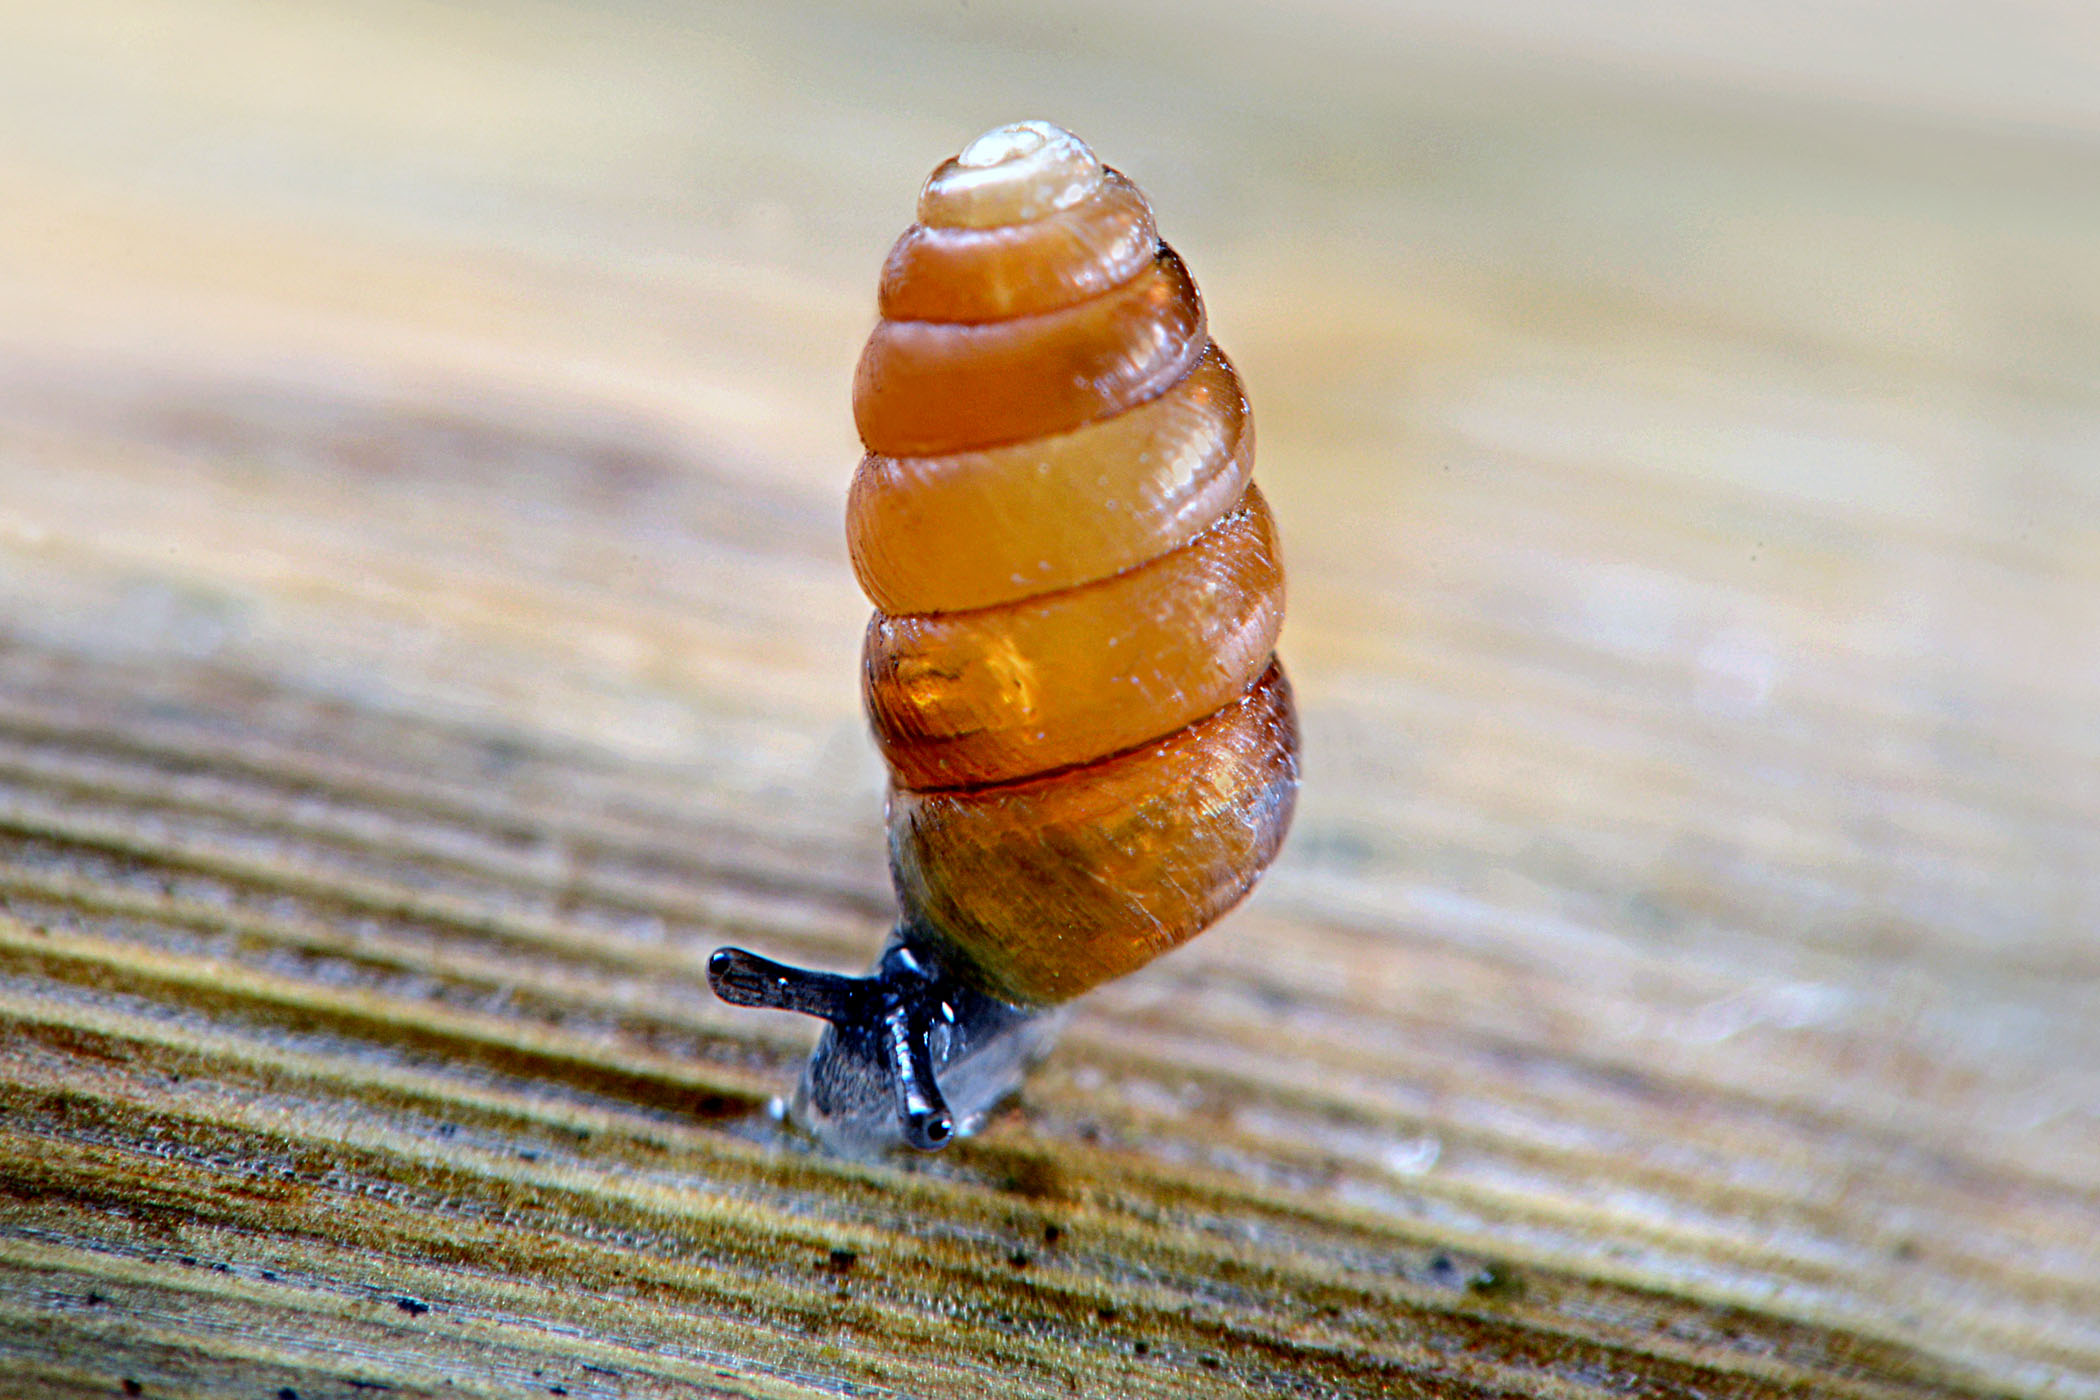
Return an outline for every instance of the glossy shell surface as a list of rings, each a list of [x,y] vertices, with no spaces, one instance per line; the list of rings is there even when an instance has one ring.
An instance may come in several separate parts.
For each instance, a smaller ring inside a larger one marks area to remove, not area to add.
[[[895,874],[901,898],[942,935],[968,952],[984,985],[1012,1002],[1060,1002],[1134,970],[1205,928],[1247,894],[1282,842],[1295,797],[1297,733],[1288,684],[1273,665],[1253,690],[1216,714],[1150,744],[1081,769],[1033,780],[955,791],[893,791],[890,816]]]
[[[889,817],[893,873],[908,916],[984,988],[1020,1006],[1058,1003],[1137,967],[1198,933],[1250,890],[1283,838],[1296,792],[1297,735],[1289,688],[1272,657],[1285,605],[1281,560],[1268,507],[1251,484],[1253,429],[1236,371],[1208,337],[1201,299],[1182,261],[1158,239],[1144,196],[1068,133],[1043,122],[990,131],[934,173],[882,273],[879,322],[854,379],[854,415],[867,450],[848,502],[849,541],[857,573],[878,610],[867,633],[864,677],[867,706],[892,777]]]

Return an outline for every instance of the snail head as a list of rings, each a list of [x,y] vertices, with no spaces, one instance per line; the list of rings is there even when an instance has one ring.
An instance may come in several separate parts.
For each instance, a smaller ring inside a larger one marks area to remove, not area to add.
[[[736,947],[719,948],[709,960],[708,981],[720,999],[739,1006],[799,1012],[828,1022],[796,1094],[791,1116],[834,1150],[857,1156],[875,1156],[900,1143],[930,1152],[972,1127],[1017,1084],[1027,1068],[1045,1049],[1056,1017],[1011,1005],[978,990],[952,974],[938,954],[900,927],[867,976],[854,977],[782,964]]]

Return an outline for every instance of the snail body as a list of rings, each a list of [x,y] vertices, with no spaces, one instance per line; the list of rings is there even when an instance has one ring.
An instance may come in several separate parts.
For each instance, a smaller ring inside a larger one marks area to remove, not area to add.
[[[832,1021],[798,1096],[802,1118],[839,1147],[936,1146],[1007,1092],[1042,1038],[1043,1013],[1186,942],[1246,895],[1282,843],[1297,786],[1297,733],[1289,687],[1273,655],[1284,606],[1283,574],[1270,510],[1252,482],[1253,428],[1236,372],[1209,338],[1201,299],[1181,260],[1158,239],[1144,195],[1064,130],[1032,121],[990,131],[934,172],[882,272],[878,322],[854,378],[854,413],[866,451],[848,496],[848,536],[856,575],[876,607],[863,648],[865,705],[890,774],[889,849],[902,916],[888,952],[866,980],[800,972],[730,948],[716,954],[709,976],[726,1000],[813,1012]]]

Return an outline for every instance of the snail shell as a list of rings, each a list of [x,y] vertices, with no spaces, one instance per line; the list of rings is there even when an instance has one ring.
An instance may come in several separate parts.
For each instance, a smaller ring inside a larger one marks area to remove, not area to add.
[[[864,645],[866,706],[891,775],[889,830],[894,880],[908,915],[984,990],[1018,1006],[1054,1005],[1129,971],[1194,936],[1245,895],[1281,844],[1295,800],[1297,739],[1290,693],[1273,653],[1284,610],[1283,574],[1270,511],[1252,482],[1253,428],[1237,373],[1208,336],[1201,298],[1180,259],[1158,239],[1144,195],[1062,128],[1032,121],[990,131],[934,172],[883,270],[876,326],[853,383],[855,418],[867,452],[849,494],[848,535],[856,573],[876,609]]]

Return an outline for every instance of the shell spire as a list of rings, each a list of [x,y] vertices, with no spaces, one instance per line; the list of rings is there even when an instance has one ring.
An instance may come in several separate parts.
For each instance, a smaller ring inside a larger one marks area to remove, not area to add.
[[[864,698],[891,777],[888,817],[892,871],[903,913],[890,952],[902,951],[950,1019],[912,1031],[934,1048],[915,1062],[878,1036],[849,1046],[853,993],[813,1006],[805,990],[747,977],[730,999],[824,1014],[834,1024],[804,1081],[801,1116],[835,1141],[871,1136],[869,1103],[840,1097],[839,1085],[888,1084],[889,1137],[922,1143],[905,1105],[967,1083],[972,1106],[987,1107],[1016,1079],[1042,1014],[1194,937],[1245,895],[1281,845],[1296,797],[1297,734],[1290,690],[1273,655],[1285,598],[1272,515],[1252,482],[1253,426],[1235,369],[1210,339],[1201,298],[1181,259],[1159,239],[1143,193],[1063,128],[1031,120],[986,132],[934,171],[881,273],[879,313],[852,386],[855,418],[866,452],[849,493],[847,524],[854,569],[876,609],[864,646]],[[1003,1077],[995,1088],[965,1067],[974,1055]]]

